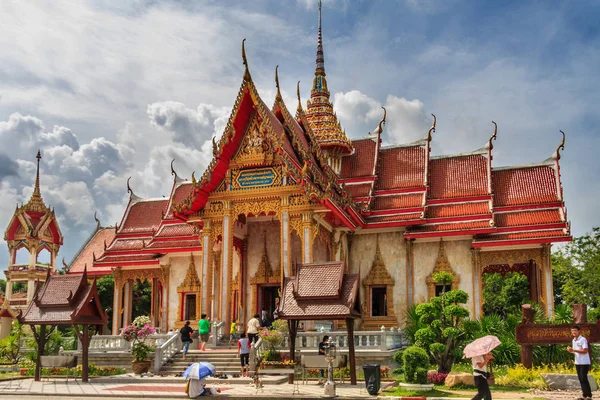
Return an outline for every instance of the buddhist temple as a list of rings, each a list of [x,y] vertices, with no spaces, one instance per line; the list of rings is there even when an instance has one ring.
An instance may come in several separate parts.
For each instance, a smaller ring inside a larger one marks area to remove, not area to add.
[[[9,258],[7,267],[4,272],[7,278],[6,291],[0,310],[0,339],[7,336],[10,332],[12,320],[18,311],[26,309],[34,294],[36,281],[45,282],[48,272],[56,272],[56,258],[60,248],[63,243],[63,239],[54,210],[47,207],[42,198],[40,188],[40,168],[41,154],[38,150],[37,157],[37,170],[34,190],[28,203],[17,206],[5,232],[4,239],[7,243],[9,251]],[[14,283],[26,283],[25,289],[17,292],[13,292]],[[27,261],[18,259],[18,253],[26,254]],[[47,252],[47,259],[42,261],[42,252]]]
[[[265,104],[251,76],[250,64],[242,41],[243,79],[221,139],[213,139],[213,158],[201,175],[182,179],[171,164],[173,183],[169,198],[139,198],[128,180],[129,200],[120,222],[114,227],[98,226],[70,264],[69,274],[80,274],[87,268],[88,276],[114,275],[113,334],[132,320],[132,288],[136,279],[152,283],[151,319],[163,331],[179,327],[187,320],[195,321],[205,312],[213,320],[228,322],[236,318],[242,323],[264,308],[270,315],[278,307],[284,282],[297,274],[296,266],[322,264],[322,268],[343,268],[336,273],[357,276],[358,322],[360,330],[402,326],[404,310],[441,292],[431,277],[434,272],[449,271],[456,277],[451,287],[467,291],[472,319],[481,317],[483,275],[492,272],[518,271],[528,276],[532,300],[538,302],[549,315],[553,310],[551,244],[571,240],[563,198],[559,160],[565,137],[547,160],[527,165],[502,167],[493,166],[493,143],[502,136],[494,122],[488,133],[481,133],[481,148],[455,155],[430,156],[431,144],[435,139],[436,119],[420,141],[384,147],[382,137],[387,116],[383,109],[381,123],[365,138],[349,139],[336,115],[326,77],[320,8],[316,65],[307,107],[300,102],[300,85],[295,113],[282,101],[277,67],[275,71],[276,98],[272,105]],[[324,279],[320,287],[325,293],[331,283]]]

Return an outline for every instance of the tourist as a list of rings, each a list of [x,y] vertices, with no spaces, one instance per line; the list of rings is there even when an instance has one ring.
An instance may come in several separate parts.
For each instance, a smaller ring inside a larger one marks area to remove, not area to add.
[[[220,388],[210,387],[206,387],[206,383],[205,379],[190,379],[187,385],[186,392],[190,398],[195,398],[201,396],[205,396],[214,395],[221,392]]]
[[[487,379],[488,379],[489,375],[487,371],[487,366],[490,361],[493,360],[493,355],[490,353],[486,353],[488,354],[472,357],[472,367],[473,369],[474,381],[478,391],[476,395],[471,400],[492,400],[491,392],[489,386]]]
[[[247,377],[249,373],[249,358],[251,345],[249,339],[247,338],[245,333],[241,333],[241,337],[238,341],[238,350],[237,354],[240,358],[241,366],[241,371],[242,377]]]
[[[247,335],[249,340],[251,344],[255,343],[256,340],[258,336],[258,332],[260,328],[261,325],[259,320],[260,316],[259,314],[255,314],[253,318],[249,320],[248,324],[247,325]]]
[[[581,387],[583,396],[582,400],[592,400],[592,394],[588,378],[588,373],[590,368],[591,362],[588,343],[587,339],[581,335],[581,330],[579,326],[576,325],[571,328],[571,334],[573,338],[572,342],[572,346],[568,346],[567,350],[575,355],[575,363],[577,374]]]
[[[186,360],[188,351],[191,343],[193,342],[193,340],[191,336],[193,332],[193,330],[190,326],[190,321],[186,321],[184,326],[181,328],[180,332],[181,336],[181,340],[183,344],[183,360]]]
[[[325,356],[326,354],[326,346],[328,346],[329,336],[325,335],[322,340],[318,345],[318,354],[321,355]],[[325,383],[323,382],[327,379],[325,379],[325,371],[324,369],[320,369],[320,375],[319,384]]]
[[[273,313],[273,321],[275,321],[279,318],[279,314],[277,308]]]
[[[230,345],[232,345],[233,341],[237,339],[237,320],[232,320],[230,328],[229,346]]]
[[[201,318],[198,323],[199,328],[200,344],[199,350],[201,351],[205,351],[205,347],[207,342],[209,338],[210,326],[210,321],[208,321],[207,316],[205,313],[201,313]]]

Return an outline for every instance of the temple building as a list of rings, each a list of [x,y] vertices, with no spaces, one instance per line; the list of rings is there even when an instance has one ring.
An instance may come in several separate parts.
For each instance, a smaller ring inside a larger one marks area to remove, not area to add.
[[[183,180],[170,165],[174,183],[169,198],[146,199],[136,196],[128,183],[130,198],[120,222],[114,227],[98,226],[70,264],[69,274],[82,273],[86,267],[88,276],[114,275],[113,334],[132,320],[133,285],[136,280],[152,282],[151,317],[155,325],[166,331],[180,326],[187,320],[195,321],[205,312],[213,320],[228,322],[236,318],[242,323],[264,308],[270,315],[277,308],[283,279],[296,275],[299,264],[319,264],[337,269],[342,261],[346,273],[360,274],[358,305],[360,330],[402,326],[406,308],[439,294],[443,288],[433,282],[432,273],[445,270],[456,276],[452,287],[466,291],[470,297],[467,305],[473,318],[482,317],[482,286],[485,273],[517,271],[529,278],[531,300],[538,302],[549,315],[553,310],[552,269],[550,251],[552,243],[571,240],[563,199],[559,162],[564,140],[548,160],[524,166],[492,167],[495,128],[482,138],[482,147],[468,153],[431,157],[430,150],[437,122],[416,142],[390,146],[381,145],[386,116],[366,138],[349,140],[331,104],[325,69],[320,10],[317,55],[310,97],[305,108],[299,100],[294,114],[283,101],[275,69],[276,99],[270,107],[263,101],[253,81],[242,42],[243,79],[222,138],[213,141],[213,158],[201,176]],[[323,289],[334,284],[325,278],[336,274],[324,274]]]
[[[52,273],[56,272],[56,260],[59,249],[63,243],[63,239],[54,210],[47,207],[42,198],[40,188],[40,168],[41,154],[38,150],[37,157],[37,170],[34,190],[28,202],[19,206],[18,204],[5,232],[4,239],[7,243],[9,252],[8,266],[4,272],[7,279],[5,297],[0,308],[0,340],[10,333],[12,321],[18,311],[25,310],[34,296],[36,281],[45,282],[49,271]],[[22,288],[18,291],[12,290],[18,283]]]

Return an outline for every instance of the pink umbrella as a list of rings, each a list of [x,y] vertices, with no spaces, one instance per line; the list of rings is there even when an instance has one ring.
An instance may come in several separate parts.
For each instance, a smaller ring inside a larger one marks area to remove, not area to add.
[[[471,358],[489,353],[490,352],[501,344],[500,340],[495,336],[490,335],[479,338],[467,345],[463,350],[464,358]]]

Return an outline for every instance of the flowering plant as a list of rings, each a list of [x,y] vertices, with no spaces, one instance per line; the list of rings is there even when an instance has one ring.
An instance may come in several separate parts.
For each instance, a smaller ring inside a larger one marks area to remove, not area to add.
[[[150,318],[146,316],[140,316],[135,319],[132,324],[125,327],[121,334],[125,340],[132,343],[131,349],[131,353],[134,357],[136,362],[142,362],[148,360],[148,354],[155,349],[148,344],[144,342],[146,338],[156,332],[156,328],[152,327],[150,322]]]

